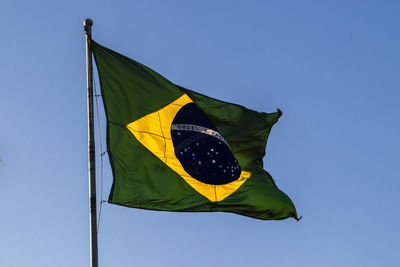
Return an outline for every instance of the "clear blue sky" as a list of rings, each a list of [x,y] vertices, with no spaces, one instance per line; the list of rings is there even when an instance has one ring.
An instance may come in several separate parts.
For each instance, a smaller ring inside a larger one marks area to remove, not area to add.
[[[283,115],[271,134],[264,163],[279,187],[291,197],[303,219],[297,223],[292,219],[281,221],[263,221],[226,213],[170,213],[130,209],[108,204],[104,204],[99,235],[99,258],[101,267],[112,266],[224,266],[391,267],[400,266],[400,199],[398,191],[400,187],[400,108],[398,103],[400,99],[400,3],[396,1],[100,1],[17,1],[3,0],[0,6],[1,39],[0,48],[0,266],[58,267],[89,266],[89,250],[85,46],[82,22],[87,17],[94,19],[93,38],[98,42],[145,64],[175,83],[210,96],[266,112],[281,108]],[[108,162],[105,157],[103,198],[107,199],[112,179]],[[105,129],[105,120],[102,112],[102,133]]]

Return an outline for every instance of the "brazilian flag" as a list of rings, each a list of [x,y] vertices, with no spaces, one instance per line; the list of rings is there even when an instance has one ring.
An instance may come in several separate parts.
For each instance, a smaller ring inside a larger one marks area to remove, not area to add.
[[[263,160],[267,139],[272,126],[276,123],[281,115],[280,111],[270,114],[253,111],[238,105],[223,102],[175,85],[151,69],[137,62],[100,45],[91,39],[90,44],[93,52],[100,80],[101,89],[107,120],[107,148],[113,173],[113,183],[109,199],[110,203],[135,208],[166,211],[207,212],[216,211],[229,212],[266,220],[274,219],[297,218],[295,207],[289,197],[278,189],[270,175],[263,168]]]

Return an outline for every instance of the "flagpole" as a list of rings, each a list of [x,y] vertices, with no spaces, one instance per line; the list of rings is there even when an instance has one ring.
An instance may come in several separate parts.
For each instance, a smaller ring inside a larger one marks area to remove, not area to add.
[[[92,50],[89,44],[91,37],[91,28],[93,24],[92,20],[88,18],[84,22],[84,27],[86,39],[86,58],[87,66],[86,64],[87,76],[87,100],[88,122],[88,154],[89,184],[89,193],[90,227],[90,248],[91,252],[90,257],[90,267],[98,267],[98,254],[97,231],[96,192],[96,184],[95,161],[95,153],[94,130],[93,100],[93,77],[92,54]]]

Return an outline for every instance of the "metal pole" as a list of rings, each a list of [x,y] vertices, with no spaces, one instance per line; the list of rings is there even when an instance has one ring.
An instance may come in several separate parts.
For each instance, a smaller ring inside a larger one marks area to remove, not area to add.
[[[85,19],[84,24],[84,28],[86,37],[86,41],[87,83],[87,97],[88,119],[88,152],[89,184],[89,198],[90,220],[90,248],[91,252],[90,259],[90,267],[98,267],[98,254],[97,231],[96,192],[96,184],[95,161],[95,153],[94,130],[93,100],[93,79],[92,56],[92,51],[89,42],[91,38],[91,28],[94,22],[90,19]]]

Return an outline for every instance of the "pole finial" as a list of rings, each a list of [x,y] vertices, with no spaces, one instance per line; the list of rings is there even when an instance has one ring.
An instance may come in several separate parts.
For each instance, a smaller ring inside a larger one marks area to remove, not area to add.
[[[88,18],[86,19],[85,19],[83,23],[85,32],[90,38],[91,36],[91,28],[93,24],[93,23],[92,19]]]
[[[90,26],[94,25],[93,24],[93,23],[92,19],[88,18],[86,19],[85,19],[83,24],[85,27]]]

